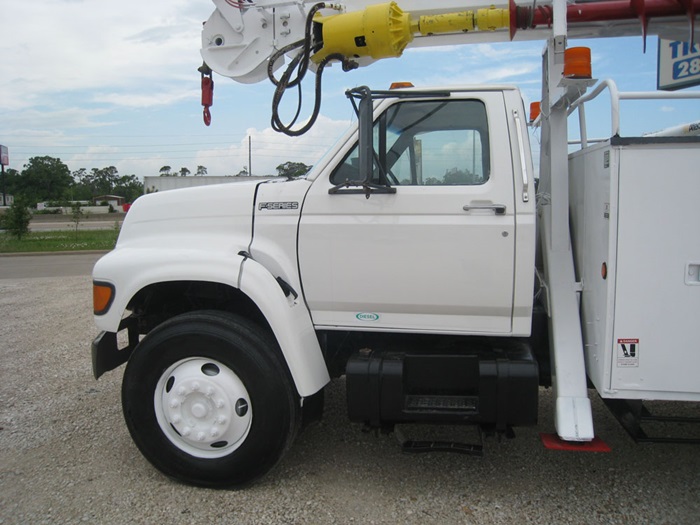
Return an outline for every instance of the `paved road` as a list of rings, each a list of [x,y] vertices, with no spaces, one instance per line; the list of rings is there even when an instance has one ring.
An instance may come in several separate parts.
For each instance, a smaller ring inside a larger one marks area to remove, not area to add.
[[[19,279],[24,278],[49,277],[89,276],[96,261],[103,256],[104,252],[91,252],[87,253],[77,253],[54,255],[32,255],[10,256],[0,256],[0,279]]]

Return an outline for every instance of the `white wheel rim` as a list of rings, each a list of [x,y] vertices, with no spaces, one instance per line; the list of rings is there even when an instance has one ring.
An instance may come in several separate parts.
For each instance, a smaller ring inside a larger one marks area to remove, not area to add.
[[[228,367],[215,360],[197,357],[185,359],[175,363],[164,372],[157,384],[154,396],[154,407],[159,426],[168,439],[179,449],[193,456],[201,458],[218,458],[229,454],[240,446],[248,435],[252,420],[252,408],[249,394],[240,378]]]

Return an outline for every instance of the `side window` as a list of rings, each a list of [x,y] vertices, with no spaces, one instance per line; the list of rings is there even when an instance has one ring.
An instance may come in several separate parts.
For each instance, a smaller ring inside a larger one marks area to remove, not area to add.
[[[487,118],[484,103],[476,100],[429,101],[400,102],[390,107],[374,124],[374,168],[369,181],[377,184],[404,185],[480,185],[488,181],[490,174],[490,165]],[[331,176],[331,183],[360,182],[366,178],[359,172],[358,150],[355,146]]]

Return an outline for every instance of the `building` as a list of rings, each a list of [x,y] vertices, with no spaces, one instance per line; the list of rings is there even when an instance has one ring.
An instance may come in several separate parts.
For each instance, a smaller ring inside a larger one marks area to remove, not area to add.
[[[118,206],[122,206],[125,202],[125,197],[114,195],[104,195],[100,196],[93,197],[93,204],[96,206],[100,206],[105,202],[109,205],[116,209]]]

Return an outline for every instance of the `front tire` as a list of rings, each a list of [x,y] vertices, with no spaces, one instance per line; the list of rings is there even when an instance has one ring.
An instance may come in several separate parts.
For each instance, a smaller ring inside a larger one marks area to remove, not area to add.
[[[182,482],[209,487],[243,486],[264,474],[275,465],[294,438],[300,418],[298,398],[285,363],[274,340],[267,332],[244,318],[217,312],[194,312],[175,317],[156,328],[141,341],[128,362],[122,385],[122,403],[127,426],[135,443],[144,456],[161,472]]]

